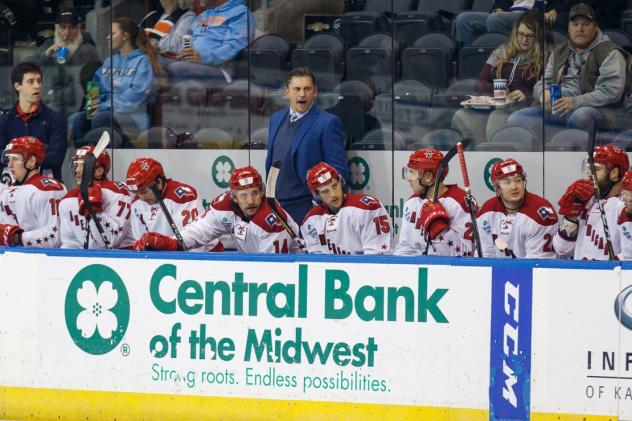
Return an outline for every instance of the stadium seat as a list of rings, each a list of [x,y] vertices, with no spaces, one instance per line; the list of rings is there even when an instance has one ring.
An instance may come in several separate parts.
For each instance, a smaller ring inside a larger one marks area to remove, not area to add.
[[[456,48],[456,43],[448,34],[439,32],[427,34],[421,37],[415,42],[413,47],[406,48],[402,53],[402,70],[401,74],[402,79],[417,80],[427,83],[431,86],[443,88],[447,87],[452,74],[452,62]]]
[[[482,142],[474,145],[474,150],[478,152],[518,152],[517,146],[515,144],[511,143],[497,142],[493,143],[489,142]]]
[[[516,151],[522,151],[529,152],[534,150],[534,146],[539,143],[537,135],[530,130],[520,127],[511,126],[513,127],[506,127],[499,130],[492,136],[488,143],[492,145],[496,144],[501,145],[506,144],[513,145]]]
[[[465,10],[466,6],[466,0],[420,0],[419,5],[417,9],[419,12],[434,13],[439,15],[441,19],[441,27],[436,29],[441,30],[451,33],[452,26],[452,22],[457,14]]]
[[[393,60],[397,57],[398,47],[397,43],[393,41],[390,34],[379,33],[371,35],[367,37],[356,47],[352,48],[347,51],[347,80],[359,80],[365,82],[377,93],[381,93],[390,90],[393,82],[393,76],[392,72],[393,64]]]
[[[320,33],[309,38],[301,49],[296,49],[292,52],[291,65],[292,68],[301,67],[307,67],[313,72],[317,80],[319,89],[332,89],[341,81],[343,74],[344,44],[342,39],[335,35],[330,33]]]
[[[632,37],[626,32],[622,30],[616,29],[609,29],[602,32],[610,38],[611,42],[612,41],[619,46],[632,54]]]
[[[349,149],[354,150],[405,150],[405,144],[403,136],[397,131],[390,128],[382,128],[373,130],[365,135],[361,141],[357,142],[352,142]],[[393,143],[393,137],[395,140]]]
[[[395,13],[414,10],[418,0],[366,0],[364,11],[391,11],[391,7],[393,8],[392,12]]]
[[[346,43],[346,48],[356,47],[365,36],[378,32],[392,32],[391,28],[392,18],[394,14],[398,14],[414,10],[417,0],[385,0],[367,0],[363,11],[359,12],[352,12],[344,14],[342,18],[341,30],[342,36]]]
[[[546,150],[553,151],[586,151],[586,147],[588,139],[588,132],[578,129],[565,129],[556,133],[546,145]]]
[[[263,115],[267,117],[271,116],[273,113],[289,106],[289,102],[284,93],[284,89],[281,88],[275,91],[268,92],[265,96],[263,107]]]
[[[376,118],[368,113],[372,106],[373,96],[373,92],[371,88],[363,82],[353,80],[343,82],[335,88],[334,93],[338,95],[338,101],[336,105],[327,109],[327,111],[339,117],[342,122],[343,130],[346,134],[350,143],[360,141],[368,131],[380,127]]]
[[[74,139],[74,147],[79,148],[85,146],[93,146],[97,144],[102,134],[106,131],[110,134],[111,139],[108,148],[119,148],[123,147],[123,139],[121,133],[115,128],[113,132],[110,128],[101,127],[97,127],[88,131],[82,139]]]
[[[494,51],[496,47],[478,47],[471,46],[467,47],[464,47],[459,50],[458,59],[458,72],[459,78],[476,78],[480,73],[490,54]]]
[[[420,143],[412,144],[408,148],[412,150],[430,146],[431,147],[444,151],[448,150],[458,142],[462,140],[462,136],[458,131],[451,129],[437,129],[428,133],[422,138]]]
[[[624,149],[629,151],[632,150],[632,130],[627,130],[617,134],[612,141],[612,143]]]
[[[250,57],[250,61],[251,77],[256,81],[262,85],[271,88],[276,88],[286,81],[290,51],[290,43],[284,36],[277,34],[266,34],[252,41],[249,51]]]
[[[234,139],[232,134],[228,131],[226,129],[214,127],[215,128],[206,128],[199,131],[194,135],[194,139],[197,143],[197,147],[201,149],[232,149]]]
[[[235,145],[243,149],[260,150],[267,149],[268,137],[268,127],[261,127],[251,133],[249,142],[240,144],[242,145]]]
[[[621,29],[629,35],[632,36],[632,9],[628,9],[623,12],[621,18]]]
[[[464,100],[469,99],[469,95],[476,95],[475,87],[476,79],[466,79],[458,80],[451,84],[447,90],[434,94],[432,101],[431,116],[429,120],[432,128],[441,129],[450,127],[452,119],[457,110],[463,107],[459,104]]]
[[[176,142],[176,136],[172,129],[161,127],[153,127],[141,132],[133,145],[137,148],[164,149],[175,148]]]
[[[506,34],[497,32],[488,32],[477,37],[472,43],[471,47],[491,47],[495,48],[499,46],[508,42],[509,38]]]

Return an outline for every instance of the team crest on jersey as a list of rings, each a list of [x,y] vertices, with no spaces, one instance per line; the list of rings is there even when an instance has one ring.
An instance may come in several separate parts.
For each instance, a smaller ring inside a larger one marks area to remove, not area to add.
[[[623,235],[627,240],[632,240],[632,233],[624,226],[622,227]]]
[[[311,224],[308,224],[307,229],[308,235],[312,237],[316,237],[317,235],[317,231],[315,227]]]
[[[552,208],[545,206],[541,206],[537,211],[540,217],[545,220],[549,218],[553,218],[554,212]]]
[[[45,186],[54,186],[58,185],[56,181],[56,180],[48,178],[43,178],[42,181],[42,185]]]
[[[179,197],[177,198],[181,198],[190,193],[190,190],[187,188],[180,186],[179,187],[175,189],[175,194]]]
[[[361,198],[360,201],[367,205],[368,205],[376,200],[375,199],[369,196],[365,196]]]
[[[118,188],[122,190],[126,190],[127,188],[125,184],[119,181],[115,181],[114,183],[116,186]]]
[[[158,210],[158,207],[151,207],[150,210],[151,214],[150,215],[150,220],[154,220],[156,218]]]
[[[490,235],[491,235],[491,226],[487,220],[484,220],[482,226],[483,231],[487,234]]]
[[[409,221],[411,218],[411,212],[410,208],[406,207],[404,210],[404,216],[403,220],[405,221]]]
[[[274,214],[270,214],[266,217],[266,221],[270,227],[274,227],[277,223],[278,222],[277,218]]]

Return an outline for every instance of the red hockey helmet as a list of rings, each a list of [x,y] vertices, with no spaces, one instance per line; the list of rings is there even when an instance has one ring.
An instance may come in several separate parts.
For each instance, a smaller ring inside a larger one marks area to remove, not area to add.
[[[593,156],[593,160],[595,163],[599,163],[607,165],[609,170],[614,167],[618,167],[620,176],[626,172],[627,172],[630,166],[628,157],[626,152],[621,148],[611,144],[603,146],[598,146],[594,148]]]
[[[407,164],[408,168],[418,170],[429,170],[436,176],[440,163],[445,156],[438,150],[430,148],[424,148],[413,152],[410,156]],[[449,168],[446,164],[442,176],[442,181],[448,175]]]
[[[26,161],[31,156],[35,156],[37,165],[41,165],[44,159],[46,151],[43,143],[37,138],[30,136],[23,136],[12,139],[5,149],[4,154],[5,156],[13,154],[21,154]]]
[[[319,188],[328,183],[334,180],[340,179],[339,174],[336,169],[332,166],[324,162],[321,162],[316,165],[310,168],[307,173],[307,183],[310,190],[313,193]]]
[[[151,158],[138,158],[131,162],[127,172],[126,184],[129,190],[133,192],[141,192],[146,189],[160,177],[165,178],[164,170],[161,164],[157,161]]]
[[[229,181],[229,185],[231,190],[242,190],[254,187],[259,187],[257,188],[263,189],[263,183],[262,178],[258,171],[252,166],[246,166],[248,167],[239,168],[235,169],[232,173]]]
[[[632,170],[628,170],[624,175],[621,182],[622,189],[625,190],[632,191]]]
[[[515,175],[520,175],[526,178],[526,174],[522,165],[513,159],[511,158],[505,160],[499,161],[494,164],[491,171],[491,181],[495,184],[496,182],[508,177]]]
[[[99,156],[96,161],[96,167],[102,167],[104,170],[105,175],[109,172],[111,165],[111,160],[110,156],[108,152],[104,150]],[[85,155],[89,152],[93,152],[95,147],[93,146],[85,146],[80,148],[76,151],[74,156],[72,160],[72,164],[73,168],[78,163],[83,161]]]

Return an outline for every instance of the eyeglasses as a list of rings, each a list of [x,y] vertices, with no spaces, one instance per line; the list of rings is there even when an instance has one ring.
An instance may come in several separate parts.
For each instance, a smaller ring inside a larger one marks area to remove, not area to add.
[[[517,32],[517,37],[520,38],[531,41],[535,39],[535,34],[529,34],[521,32]]]

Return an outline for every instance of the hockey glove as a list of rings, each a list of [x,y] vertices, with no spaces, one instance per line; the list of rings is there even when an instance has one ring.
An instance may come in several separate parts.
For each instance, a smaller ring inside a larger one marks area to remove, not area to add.
[[[594,187],[592,181],[587,179],[580,179],[571,184],[567,189],[565,193],[558,202],[560,215],[571,217],[578,217],[583,211],[587,202],[589,201],[594,194]]]
[[[428,200],[423,205],[420,216],[425,232],[427,232],[431,240],[434,240],[440,233],[449,228],[450,219],[444,207],[439,202],[433,203]]]
[[[146,232],[134,245],[134,250],[140,251],[144,250],[167,251],[178,251],[178,245],[176,239],[159,233],[153,232]]]
[[[101,186],[98,184],[94,184],[92,187],[88,188],[88,199],[91,206],[94,212],[97,213],[103,211],[103,203]],[[79,199],[79,213],[85,217],[85,218],[89,218],[90,214],[86,205],[86,204],[80,194]]]
[[[16,225],[4,224],[0,224],[0,246],[9,246],[16,245],[20,244],[20,235],[23,231],[23,229]],[[16,242],[15,234],[18,234],[17,240]]]

